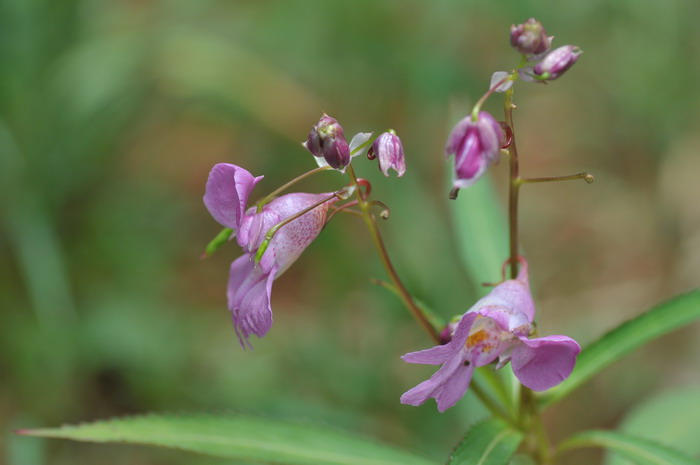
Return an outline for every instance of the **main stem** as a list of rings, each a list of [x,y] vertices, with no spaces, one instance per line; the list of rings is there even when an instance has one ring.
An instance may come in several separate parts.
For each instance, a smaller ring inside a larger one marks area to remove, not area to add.
[[[518,211],[519,189],[522,183],[519,173],[519,164],[513,120],[513,111],[516,107],[513,103],[513,86],[505,94],[504,110],[506,123],[510,127],[512,134],[511,143],[508,148],[510,173],[508,218],[509,222],[509,256],[511,280],[517,278],[519,262],[518,257],[519,253],[518,234]],[[532,391],[525,386],[521,384],[520,397],[520,420],[521,426],[528,434],[528,445],[532,450],[533,454],[541,465],[551,464],[551,451],[549,441],[536,405]]]
[[[359,184],[352,165],[348,165],[347,169],[351,181],[356,187],[356,193],[358,205],[373,241],[376,247],[382,263],[392,283],[396,288],[399,296],[405,305],[413,316],[436,343],[440,343],[440,336],[438,331],[430,322],[427,317],[416,303],[400,279],[389,257],[384,243],[371,211],[372,207],[371,202],[368,202],[363,195],[361,186]]]

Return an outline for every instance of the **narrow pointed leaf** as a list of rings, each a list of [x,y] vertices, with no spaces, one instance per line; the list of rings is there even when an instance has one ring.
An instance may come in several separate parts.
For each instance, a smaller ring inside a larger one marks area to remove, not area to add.
[[[79,425],[47,429],[23,430],[18,433],[27,435],[103,443],[116,442],[148,445],[172,448],[237,460],[281,464],[326,465],[435,465],[431,461],[404,451],[327,427],[266,419],[245,415],[224,415],[193,414],[189,415],[151,415],[109,420]]]
[[[672,331],[682,327],[700,319],[700,291],[697,290],[672,299],[657,306],[645,313],[625,323],[604,335],[601,339],[583,349],[578,358],[575,369],[569,378],[540,397],[542,407],[551,404],[563,398],[602,370],[637,348]]]
[[[700,444],[697,440],[700,424],[700,386],[693,387],[675,388],[657,395],[646,401],[636,405],[621,423],[618,429],[627,434],[660,442],[689,455],[700,457]],[[616,454],[609,454],[604,465],[630,465],[629,461]]]
[[[523,439],[523,434],[514,429],[504,422],[497,419],[490,419],[473,426],[464,438],[457,446],[447,462],[448,465],[507,465]]]
[[[618,454],[630,460],[637,465],[698,465],[699,461],[667,446],[659,444],[653,441],[617,432],[609,431],[592,430],[575,435],[561,444],[559,448],[559,453],[573,449],[595,447],[603,448]]]

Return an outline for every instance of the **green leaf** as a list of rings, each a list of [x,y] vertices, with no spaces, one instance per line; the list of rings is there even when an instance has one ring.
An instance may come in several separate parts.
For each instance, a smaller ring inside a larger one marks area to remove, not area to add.
[[[659,444],[653,441],[617,432],[596,430],[592,430],[578,434],[563,442],[559,448],[559,453],[576,448],[598,447],[607,449],[631,460],[638,465],[699,465],[697,460],[667,446]]]
[[[659,305],[647,312],[625,323],[606,334],[599,340],[585,348],[579,355],[575,369],[569,378],[540,397],[540,402],[543,407],[563,398],[599,372],[635,349],[674,330],[691,323],[700,318],[700,291],[697,290],[680,296]]]
[[[700,428],[700,387],[685,388],[668,391],[654,397],[646,402],[640,404],[628,415],[619,428],[623,432],[642,438],[658,441],[689,455],[700,456],[700,443],[697,439]],[[606,462],[607,465],[628,465],[630,462],[612,453]]]
[[[508,231],[505,214],[498,200],[492,180],[485,176],[476,183],[467,189],[460,190],[458,198],[450,203],[456,228],[457,242],[461,258],[474,283],[497,282],[501,280],[501,269],[503,263],[508,256]],[[481,295],[486,294],[491,288],[481,288]]]
[[[506,465],[517,449],[523,438],[522,433],[514,429],[504,422],[497,419],[491,419],[473,426],[464,438],[457,446],[447,462],[448,465]]]
[[[271,463],[315,465],[435,465],[431,461],[412,454],[331,428],[291,422],[270,420],[246,415],[224,415],[192,414],[188,415],[146,415],[57,428],[18,431],[20,434],[94,442],[120,442],[174,448],[226,458]]]

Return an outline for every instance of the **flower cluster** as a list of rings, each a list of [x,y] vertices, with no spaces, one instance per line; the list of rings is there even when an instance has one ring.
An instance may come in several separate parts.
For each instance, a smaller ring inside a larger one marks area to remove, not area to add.
[[[514,279],[504,280],[441,333],[423,314],[400,282],[383,245],[370,210],[375,204],[387,209],[380,200],[368,201],[369,182],[357,178],[351,161],[366,150],[369,160],[377,159],[380,171],[387,177],[392,169],[400,178],[406,171],[403,144],[394,131],[389,130],[372,139],[372,133],[357,133],[348,144],[343,128],[335,118],[323,114],[302,144],[314,157],[319,167],[286,184],[253,206],[247,205],[251,192],[261,179],[239,166],[224,163],[214,166],[207,182],[204,202],[209,211],[244,251],[231,265],[227,295],[236,333],[242,346],[250,346],[249,335],[264,336],[272,326],[271,295],[272,283],[289,268],[318,235],[330,217],[345,210],[363,217],[373,236],[393,284],[417,319],[440,344],[434,348],[406,354],[402,358],[408,363],[442,365],[433,375],[402,395],[401,403],[420,406],[430,398],[436,398],[438,410],[444,411],[457,403],[467,390],[475,369],[497,362],[498,369],[510,362],[515,375],[525,387],[537,391],[546,390],[562,382],[572,371],[581,348],[573,339],[561,335],[534,337],[535,306],[529,289],[528,264],[523,258],[514,256],[517,249],[517,236],[511,235],[511,267],[522,266]],[[545,81],[557,79],[577,61],[581,52],[577,47],[568,45],[551,50],[552,39],[536,19],[511,27],[510,43],[523,57],[519,66],[510,73],[503,71],[494,73],[489,90],[475,105],[471,113],[458,122],[448,137],[444,153],[454,157],[453,191],[471,186],[500,158],[501,150],[508,148],[511,166],[511,202],[517,206],[517,188],[524,179],[519,177],[512,128],[512,87],[516,80]],[[351,184],[333,193],[293,193],[274,197],[295,182],[311,174],[331,169],[346,173]],[[480,107],[493,92],[506,92],[506,122],[500,122]],[[510,222],[517,225],[517,209],[511,208]],[[586,173],[561,178],[590,178]],[[352,193],[356,194],[356,200],[348,200]],[[517,268],[511,268],[514,277]]]
[[[492,92],[506,92],[511,88],[515,80],[519,78],[528,82],[539,82],[555,80],[564,74],[578,59],[582,52],[577,46],[567,45],[551,50],[553,36],[548,36],[540,22],[531,18],[524,23],[511,26],[510,42],[514,49],[524,56],[523,64],[511,73],[504,71],[498,71],[493,74],[489,92],[486,97]],[[504,136],[499,123],[488,112],[479,111],[480,103],[477,103],[473,113],[459,121],[450,134],[445,149],[446,156],[454,155],[455,172],[453,186],[457,189],[469,187],[479,179],[490,165],[498,162],[501,146],[504,142]]]
[[[262,338],[272,326],[271,295],[272,283],[294,263],[304,250],[318,235],[326,223],[328,210],[344,196],[334,193],[293,193],[280,196],[265,204],[248,207],[250,192],[263,177],[256,177],[243,168],[232,164],[221,163],[214,166],[207,181],[204,203],[215,220],[232,231],[230,239],[236,239],[244,254],[231,264],[227,292],[228,306],[232,313],[235,330],[242,346],[250,346],[249,339],[251,333]],[[336,119],[324,114],[312,129],[303,145],[313,154],[320,166],[326,166],[343,171],[370,141],[372,133],[357,133],[348,145],[343,129]],[[402,142],[392,130],[382,134],[373,142],[372,149],[382,171],[387,176],[390,168],[402,176],[406,170]]]

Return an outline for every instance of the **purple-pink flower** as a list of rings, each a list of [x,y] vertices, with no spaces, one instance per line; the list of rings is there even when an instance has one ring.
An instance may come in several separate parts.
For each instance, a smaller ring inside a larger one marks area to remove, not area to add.
[[[351,150],[344,136],[343,128],[336,119],[329,116],[324,113],[317,124],[310,131],[306,141],[302,144],[317,160],[317,162],[324,163],[335,169],[344,170],[351,160]]]
[[[538,63],[534,66],[533,71],[536,79],[541,80],[555,80],[563,74],[572,66],[573,66],[583,52],[577,46],[571,45],[564,45],[550,52]]]
[[[372,148],[373,153],[378,159],[380,169],[385,176],[389,177],[389,169],[394,169],[399,177],[404,176],[406,169],[403,147],[400,139],[395,133],[391,132],[385,132],[378,136],[373,143]]]
[[[454,187],[465,188],[475,183],[483,174],[489,165],[497,162],[500,157],[500,148],[504,141],[503,132],[499,123],[487,112],[482,111],[478,115],[477,121],[473,121],[471,115],[464,118],[453,129],[448,139],[445,149],[446,155],[455,155],[455,178],[453,182]]]
[[[511,26],[511,34],[510,38],[511,46],[521,53],[527,55],[536,54],[540,54],[546,51],[550,48],[553,37],[548,37],[541,23],[534,18],[530,18],[525,23]]]
[[[214,219],[224,226],[233,229],[233,234],[245,253],[231,264],[227,293],[228,306],[231,311],[236,332],[242,346],[250,345],[248,339],[251,334],[261,337],[267,333],[272,325],[272,313],[270,303],[272,282],[288,269],[320,232],[325,223],[328,208],[336,199],[330,200],[302,215],[279,229],[270,242],[260,262],[256,264],[254,257],[268,230],[278,223],[327,198],[330,194],[289,193],[279,197],[264,206],[259,213],[256,207],[246,208],[250,192],[263,177],[255,177],[243,168],[230,164],[216,164],[211,171],[207,182],[204,203]]]
[[[534,304],[529,288],[527,263],[522,259],[522,266],[517,279],[505,281],[497,286],[462,316],[449,343],[421,351],[406,354],[402,358],[409,363],[443,365],[433,376],[405,393],[401,397],[401,403],[415,406],[423,404],[428,398],[436,398],[438,410],[442,412],[455,405],[467,390],[475,368],[487,365],[498,359],[498,369],[510,361],[513,371],[522,384],[535,391],[542,391],[557,385],[569,376],[573,369],[580,348],[577,342],[568,337],[558,335],[529,339],[535,312]]]

